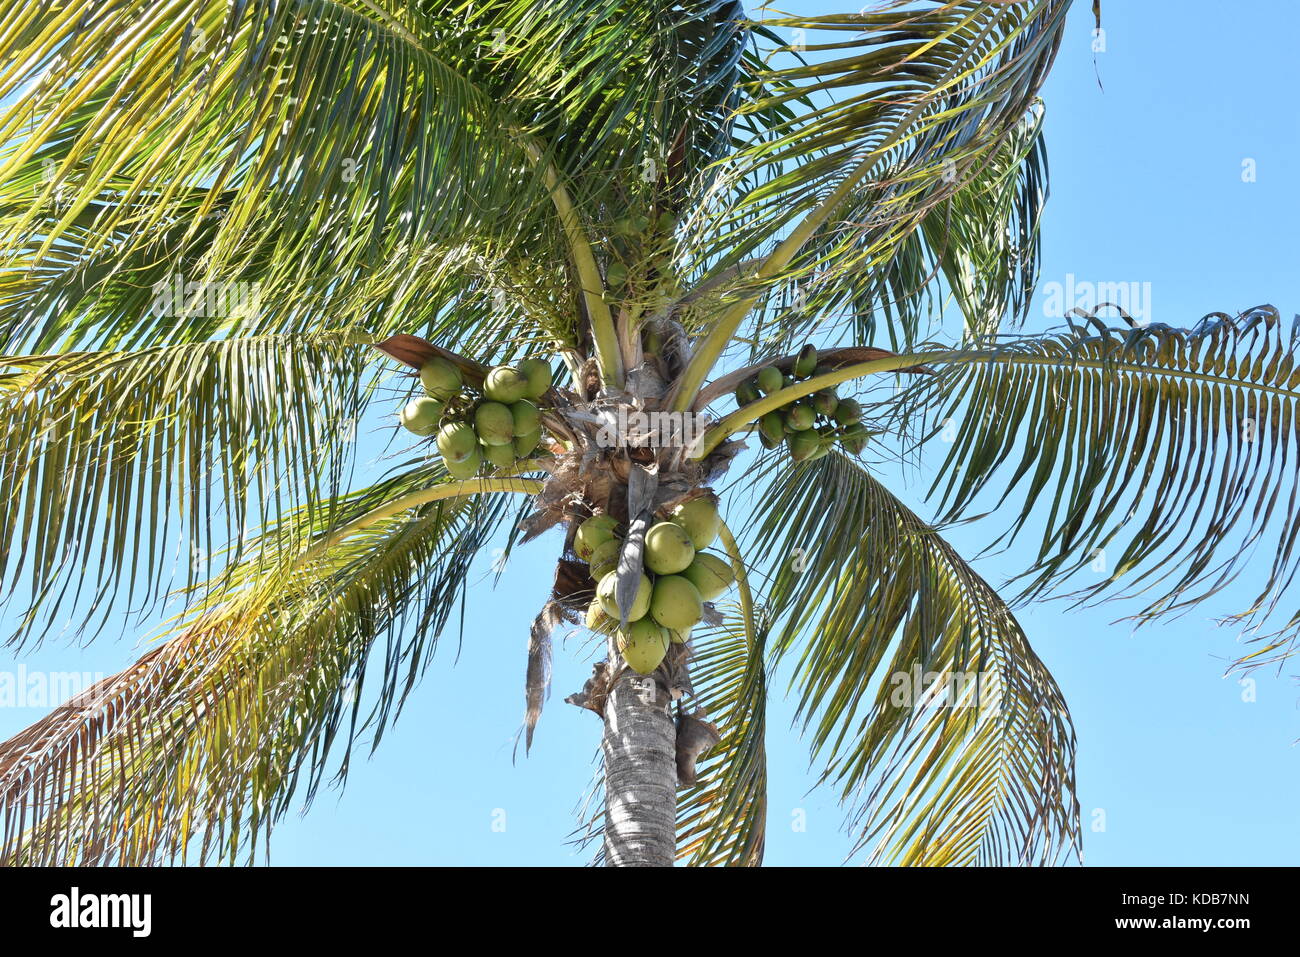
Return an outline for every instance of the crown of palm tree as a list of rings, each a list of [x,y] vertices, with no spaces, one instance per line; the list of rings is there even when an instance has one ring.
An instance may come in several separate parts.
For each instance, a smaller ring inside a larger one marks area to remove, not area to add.
[[[1121,551],[1112,573],[1079,599],[1144,594],[1143,619],[1177,611],[1222,589],[1254,547],[1274,547],[1274,565],[1243,620],[1270,622],[1294,573],[1296,340],[1271,307],[1207,317],[1186,330],[1081,316],[1047,335],[1017,334],[1034,283],[1046,169],[1038,94],[1060,41],[1069,1],[878,4],[863,13],[752,17],[735,0],[428,0],[0,2],[0,18],[0,576],[23,613],[12,643],[36,642],[69,616],[91,634],[126,604],[149,608],[178,584],[189,601],[151,653],[0,746],[3,860],[32,863],[134,863],[252,856],[296,793],[311,796],[363,734],[378,740],[420,675],[465,592],[470,561],[501,529],[568,527],[552,598],[532,626],[526,690],[530,741],[549,679],[550,630],[582,612],[594,586],[572,550],[574,526],[595,509],[628,524],[616,597],[627,618],[648,521],[719,479],[761,417],[835,385],[860,388],[871,432],[919,452],[948,430],[935,488],[945,523],[1014,503],[1004,540],[1042,530],[1019,599],[1054,593],[1100,547]],[[758,864],[766,812],[765,695],[770,670],[787,664],[803,727],[871,860],[915,864],[1063,861],[1078,850],[1072,731],[1064,699],[1004,601],[936,532],[881,484],[870,463],[837,451],[800,463],[769,451],[744,476],[767,492],[720,537],[738,584],[655,674],[675,708],[677,854],[689,863]],[[425,444],[373,486],[350,489],[355,427],[398,368],[446,358],[477,388],[490,366],[527,355],[554,357],[569,374],[541,402],[548,439],[534,455],[480,477],[455,478]],[[594,435],[618,407],[677,412],[705,429],[693,448],[602,449]],[[897,701],[891,677],[913,671],[982,676],[957,708]],[[768,364],[789,373],[805,338],[823,345],[816,370],[726,410],[731,392]],[[611,636],[608,656],[573,702],[612,718],[622,660]],[[928,338],[923,316],[939,287],[959,305],[965,329],[954,341]],[[1298,612],[1244,666],[1290,654]],[[366,708],[356,690],[374,667],[382,682]]]

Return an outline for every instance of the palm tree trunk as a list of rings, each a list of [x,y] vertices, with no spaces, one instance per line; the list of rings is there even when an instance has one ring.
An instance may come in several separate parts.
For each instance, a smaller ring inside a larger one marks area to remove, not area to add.
[[[602,745],[605,767],[606,812],[604,834],[605,865],[609,866],[673,866],[675,847],[676,773],[675,746],[676,728],[669,711],[669,697],[654,679],[626,671],[617,681],[606,702],[604,735]]]

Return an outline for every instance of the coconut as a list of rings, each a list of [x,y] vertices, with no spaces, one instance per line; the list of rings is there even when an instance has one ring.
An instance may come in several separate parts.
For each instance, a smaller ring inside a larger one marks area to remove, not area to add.
[[[751,378],[742,382],[735,392],[736,401],[738,406],[742,406],[747,405],[757,400],[760,396],[759,390],[756,379]]]
[[[421,397],[410,400],[399,414],[400,425],[418,436],[429,436],[436,431],[445,405],[437,399]]]
[[[516,459],[513,443],[502,445],[484,445],[482,456],[492,465],[499,468],[507,468],[513,465]]]
[[[622,545],[621,539],[611,538],[596,547],[589,560],[591,578],[599,580],[617,567]]]
[[[488,399],[508,405],[518,401],[524,397],[528,389],[529,381],[518,369],[507,366],[497,366],[490,370],[484,381],[484,393]]]
[[[774,443],[779,443],[785,435],[784,418],[781,412],[775,410],[760,417],[758,424],[760,435]]]
[[[667,629],[672,644],[685,644],[691,638],[691,628],[681,630]]]
[[[463,422],[452,422],[443,426],[438,432],[436,442],[441,453],[448,461],[457,463],[465,461],[471,454],[478,452],[478,439],[473,428]]]
[[[484,445],[512,445],[514,436],[513,417],[509,406],[493,401],[480,403],[474,414],[475,431]]]
[[[665,658],[670,642],[670,636],[667,630],[661,627],[648,618],[642,618],[618,633],[618,647],[625,661],[631,669],[643,675],[652,673]]]
[[[610,571],[602,578],[597,587],[597,597],[604,611],[613,618],[621,620],[620,614],[615,597],[618,575],[617,571]],[[644,618],[650,606],[653,588],[649,577],[642,573],[633,603],[628,615],[628,621],[632,622]]]
[[[822,447],[821,438],[815,431],[805,430],[791,433],[787,438],[787,443],[792,459],[796,462],[804,462],[815,456]]]
[[[803,347],[793,364],[793,373],[796,378],[808,378],[814,373],[817,363],[817,349],[810,343]]]
[[[789,407],[786,413],[786,418],[792,430],[801,431],[812,428],[815,422],[815,412],[811,406],[803,403],[795,403]]]
[[[845,398],[839,400],[833,416],[836,422],[842,425],[851,425],[860,421],[862,416],[861,406],[855,399]]]
[[[869,438],[869,433],[863,423],[859,422],[848,426],[844,429],[839,439],[841,445],[844,449],[852,454],[860,454],[865,448]]]
[[[419,377],[424,388],[432,397],[445,400],[458,392],[463,384],[461,373],[455,365],[443,359],[435,357],[420,368]]]
[[[838,396],[833,388],[819,391],[810,397],[811,404],[816,412],[827,417],[832,417],[838,405]]]
[[[701,619],[703,611],[701,595],[689,579],[678,575],[663,575],[656,580],[649,603],[650,616],[661,625],[672,630],[689,629]]]
[[[758,389],[764,394],[770,394],[781,389],[784,384],[783,376],[779,369],[774,366],[766,366],[757,373],[756,382]]]
[[[540,430],[540,415],[538,407],[534,404],[526,400],[521,400],[509,406],[513,421],[513,435],[523,435]]]
[[[760,443],[764,448],[769,450],[777,448],[782,442],[784,438],[773,438],[764,433],[760,432]]]
[[[586,626],[592,630],[604,634],[612,634],[617,626],[617,622],[605,613],[598,600],[593,599],[589,605],[586,615]]]
[[[589,562],[597,547],[614,538],[618,522],[612,515],[600,514],[588,518],[579,525],[574,537],[574,550],[581,559]]]
[[[706,496],[691,499],[676,506],[670,514],[670,521],[684,528],[696,550],[707,548],[717,538],[721,525],[721,518],[714,502]]]
[[[694,558],[695,550],[687,530],[680,525],[670,522],[659,522],[652,526],[645,535],[645,565],[649,570],[661,575],[674,574],[687,568]]]
[[[539,398],[549,390],[553,383],[553,373],[549,364],[541,359],[533,358],[525,358],[517,363],[515,368],[524,376],[527,381],[526,397]]]
[[[514,440],[513,447],[515,456],[520,459],[528,457],[538,446],[541,440],[541,430],[523,435],[516,435]]]
[[[688,579],[696,588],[704,601],[711,601],[729,589],[735,580],[734,572],[731,563],[709,553],[698,553],[691,565],[680,574]]]
[[[479,472],[483,459],[477,443],[469,456],[458,462],[453,461],[444,457],[444,463],[449,474],[460,481],[471,478]]]

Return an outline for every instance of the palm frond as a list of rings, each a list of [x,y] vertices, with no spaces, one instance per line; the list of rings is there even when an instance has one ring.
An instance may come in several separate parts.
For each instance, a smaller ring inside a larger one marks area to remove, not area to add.
[[[762,862],[765,843],[767,809],[765,624],[746,593],[739,606],[719,608],[726,615],[722,624],[711,628],[697,627],[692,637],[692,702],[698,701],[721,732],[721,741],[706,754],[698,767],[698,783],[679,792],[677,808],[678,859],[694,866],[759,866]]]
[[[746,317],[782,287],[812,314],[848,300],[901,251],[910,235],[948,199],[988,167],[1025,122],[1059,45],[1070,0],[1042,0],[1036,3],[948,3],[907,9],[900,3],[884,3],[882,12],[768,20],[764,26],[810,37],[817,31],[856,34],[851,40],[807,45],[808,62],[769,70],[755,78],[777,90],[769,98],[781,102],[829,96],[728,159],[733,175],[722,177],[687,229],[699,250],[699,265],[709,271],[731,268],[761,252],[760,264],[734,286],[731,305],[710,325],[682,379],[673,408],[685,408]],[[737,189],[733,177],[756,183],[752,189]]]
[[[1258,583],[1258,597],[1237,618],[1259,628],[1278,607],[1296,570],[1297,460],[1294,425],[1300,412],[1300,373],[1295,369],[1300,327],[1284,325],[1275,307],[1262,305],[1237,316],[1213,313],[1188,330],[1158,324],[1112,328],[1094,318],[1055,332],[984,344],[979,359],[948,364],[937,357],[926,361],[938,372],[899,398],[899,415],[926,414],[931,439],[952,442],[932,488],[945,522],[997,511],[1014,497],[1014,520],[991,547],[1012,541],[1032,527],[1042,529],[1037,556],[1023,577],[1021,599],[1044,595],[1090,566],[1099,578],[1078,590],[1080,600],[1093,600],[1114,589],[1147,600],[1138,617],[1144,620],[1185,609],[1210,597],[1236,578],[1255,554],[1271,557],[1271,567]],[[1300,615],[1292,615],[1282,629],[1294,636]]]
[[[509,501],[474,496],[434,502],[381,519],[298,560],[252,558],[216,580],[175,625],[172,637],[127,671],[107,679],[0,747],[0,801],[3,805],[3,859],[4,863],[118,864],[255,859],[259,845],[301,789],[309,802],[329,769],[331,752],[341,741],[337,778],[346,777],[351,750],[360,735],[369,734],[374,747],[428,662],[438,637],[459,605],[472,559],[507,514]],[[439,467],[423,466],[338,502],[334,525],[296,513],[288,521],[325,530],[411,489],[422,489],[445,478]],[[368,680],[381,684],[368,713],[363,707]],[[266,541],[280,541],[283,530],[272,528]]]
[[[213,546],[243,541],[244,529],[300,504],[311,508],[334,495],[343,484],[358,418],[370,394],[362,379],[366,353],[357,337],[327,333],[310,336],[269,336],[165,347],[126,353],[103,352],[0,358],[0,529],[6,543],[0,564],[4,601],[22,603],[17,639],[45,631],[61,610],[86,622],[104,615],[118,592],[150,604],[180,559],[191,583],[210,571]]]
[[[999,597],[942,539],[855,462],[834,454],[801,466],[783,466],[764,493],[746,554],[771,556],[767,606],[776,621],[771,638],[776,659],[794,658],[792,684],[814,756],[826,762],[821,779],[836,786],[858,834],[857,849],[869,849],[872,861],[901,864],[1054,863],[1077,849],[1079,822],[1074,790],[1074,739],[1062,694]]]

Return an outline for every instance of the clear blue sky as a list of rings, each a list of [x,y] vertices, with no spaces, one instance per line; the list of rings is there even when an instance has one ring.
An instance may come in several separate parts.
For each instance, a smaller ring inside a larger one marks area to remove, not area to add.
[[[1288,317],[1300,310],[1295,223],[1300,220],[1300,125],[1293,105],[1294,38],[1300,30],[1300,6],[1292,2],[1103,2],[1106,52],[1092,53],[1090,3],[1080,0],[1045,94],[1053,189],[1045,220],[1043,281],[1150,282],[1152,320],[1188,325],[1210,310],[1236,311],[1270,301]],[[1056,603],[1019,611],[1025,629],[1063,688],[1075,721],[1086,863],[1101,865],[1290,864],[1300,858],[1300,830],[1294,796],[1300,789],[1300,689],[1293,664],[1280,675],[1258,674],[1254,702],[1222,670],[1241,651],[1234,633],[1216,627],[1210,619],[1243,603],[1250,588],[1243,586],[1217,604],[1167,625],[1133,632],[1114,606],[1069,614]],[[512,763],[513,737],[520,719],[527,624],[546,595],[556,542],[547,538],[516,553],[495,592],[484,555],[458,658],[453,635],[443,646],[405,713],[372,760],[357,760],[345,792],[324,791],[307,816],[286,819],[271,841],[273,864],[583,864],[588,856],[566,844],[596,766],[598,719],[562,703],[590,672],[581,637],[557,648],[554,687],[531,757]],[[833,796],[813,789],[806,751],[792,730],[779,679],[769,733],[771,776],[768,864],[837,864],[850,846]],[[127,640],[81,649],[52,646],[18,657],[0,650],[0,668],[116,672],[139,653]],[[1027,562],[1023,548],[976,565],[995,584]],[[0,735],[7,736],[41,715],[38,709],[0,708]],[[950,536],[970,556],[988,539],[987,531],[967,527]],[[925,515],[923,474],[902,492]],[[787,0],[782,9],[822,10],[822,4]],[[1036,301],[1030,328],[1051,325]],[[1256,181],[1242,182],[1243,160],[1254,160]],[[807,830],[791,829],[796,809],[806,813]]]

